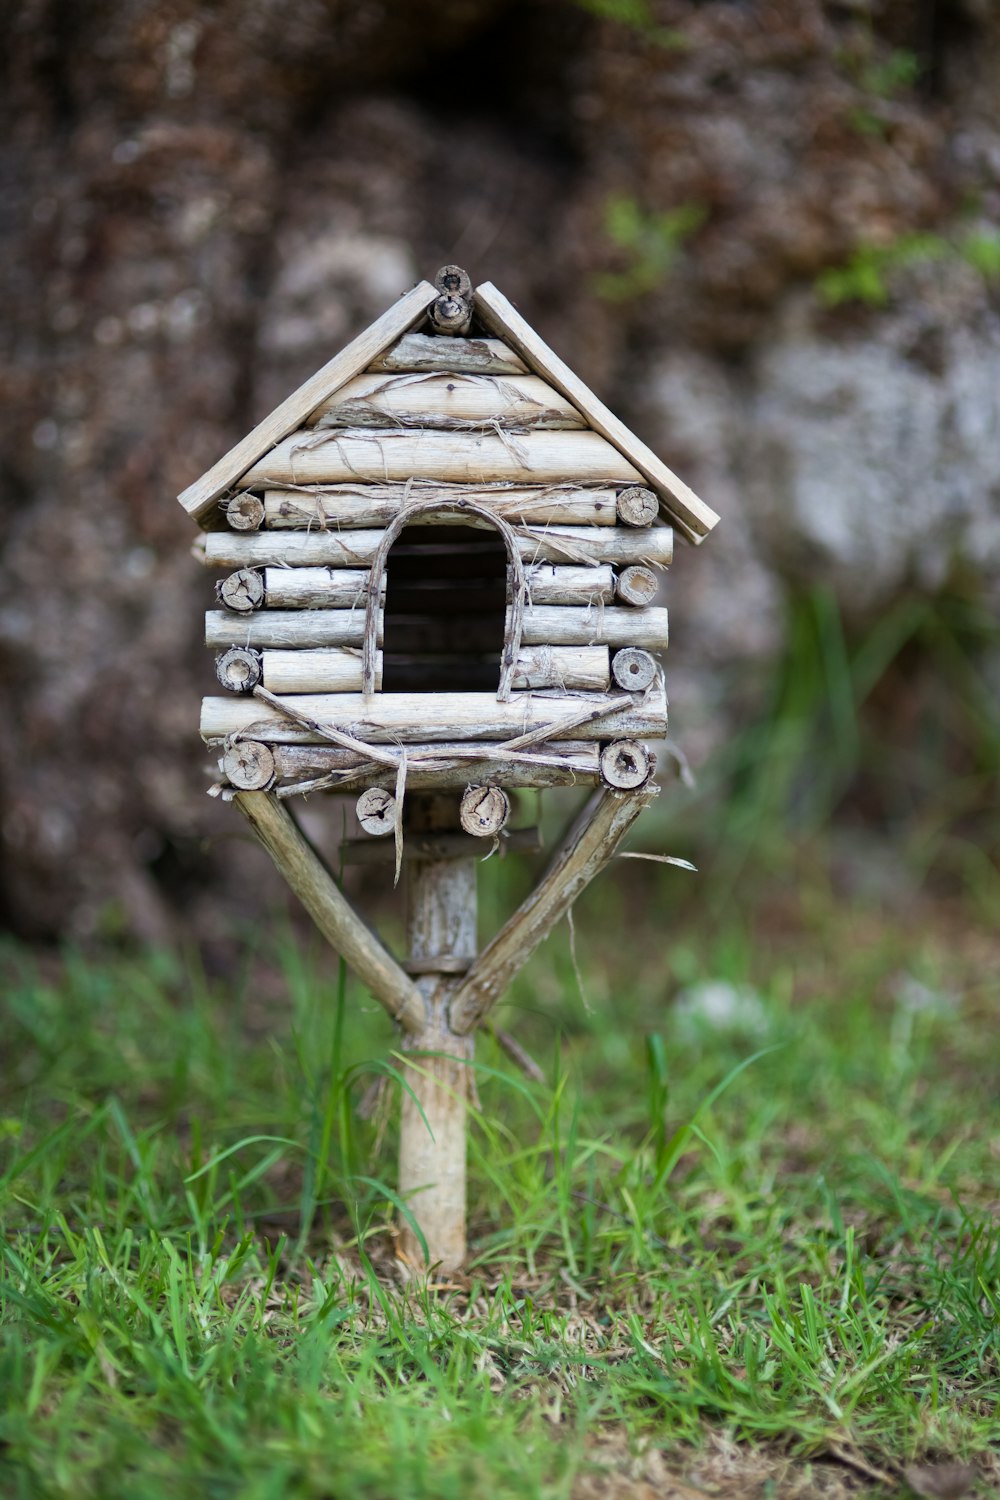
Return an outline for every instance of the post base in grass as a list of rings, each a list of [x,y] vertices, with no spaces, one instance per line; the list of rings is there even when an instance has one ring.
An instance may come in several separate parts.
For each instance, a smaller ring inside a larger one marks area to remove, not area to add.
[[[405,868],[409,959],[414,967],[415,983],[427,1006],[426,1027],[406,1039],[405,1048],[413,1059],[404,1072],[407,1088],[402,1091],[398,1190],[421,1233],[405,1217],[400,1224],[400,1250],[407,1263],[415,1268],[458,1270],[466,1258],[466,1118],[474,1043],[472,1035],[458,1036],[449,1027],[450,999],[460,979],[455,967],[471,963],[477,951],[476,858],[446,860],[415,860]],[[406,817],[416,833],[441,833],[458,827],[457,797],[425,794],[410,798]]]

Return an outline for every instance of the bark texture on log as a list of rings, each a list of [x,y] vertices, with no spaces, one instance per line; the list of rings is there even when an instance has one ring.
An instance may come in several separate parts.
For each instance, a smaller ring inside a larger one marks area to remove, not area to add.
[[[528,369],[523,360],[501,340],[490,338],[453,338],[446,341],[438,337],[421,333],[412,333],[404,336],[369,366],[371,370],[405,373],[442,372],[495,375],[528,375]]]
[[[286,565],[290,567],[321,566],[354,569],[369,567],[383,537],[383,531],[366,529],[341,532],[267,532],[244,537],[217,531],[207,534],[198,560],[215,569]],[[673,534],[671,528],[659,525],[648,529],[567,526],[517,527],[517,547],[526,565],[541,561],[571,565],[644,563],[654,566],[668,566],[673,558]]]
[[[668,715],[665,694],[661,685],[644,696],[624,697],[626,705],[615,709],[613,700],[597,693],[568,696],[519,695],[504,704],[488,693],[433,694],[381,694],[367,700],[361,694],[300,695],[287,702],[319,725],[329,724],[347,729],[360,739],[377,745],[433,743],[454,740],[493,740],[519,747],[542,734],[549,738],[601,740],[618,737],[647,739],[664,737]],[[210,743],[241,733],[269,744],[323,744],[324,734],[290,719],[269,704],[245,698],[213,696],[202,701],[201,736]]]

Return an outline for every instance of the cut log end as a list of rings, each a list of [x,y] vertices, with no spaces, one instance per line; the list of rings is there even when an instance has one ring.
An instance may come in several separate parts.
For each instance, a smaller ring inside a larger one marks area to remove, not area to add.
[[[651,777],[653,765],[652,758],[645,746],[636,741],[620,740],[611,743],[602,748],[600,759],[601,778],[604,784],[613,790],[630,791],[643,786]]]
[[[472,282],[467,272],[461,267],[451,264],[447,264],[439,269],[434,278],[434,284],[440,294],[446,294],[469,300],[472,294]]]
[[[643,692],[655,682],[657,668],[656,661],[650,653],[636,648],[629,647],[616,652],[611,663],[611,670],[615,683],[626,692]]]
[[[251,532],[259,530],[264,521],[265,511],[263,502],[257,495],[246,493],[237,496],[230,500],[226,509],[226,518],[230,529],[242,532]]]
[[[356,807],[356,814],[361,828],[373,837],[382,837],[392,833],[395,825],[396,799],[392,794],[382,788],[371,788],[360,795]]]
[[[243,694],[251,692],[261,681],[262,673],[262,663],[260,653],[251,649],[232,647],[219,655],[216,659],[216,675],[221,685],[230,692]]]
[[[263,575],[256,569],[239,569],[217,584],[216,593],[218,600],[227,608],[238,613],[248,613],[262,607],[265,601],[265,589]]]
[[[658,516],[659,504],[657,496],[652,490],[638,486],[631,486],[618,492],[616,508],[618,519],[621,524],[633,527],[649,527]]]
[[[476,837],[492,837],[497,835],[507,823],[511,810],[510,798],[500,787],[493,785],[484,785],[470,788],[463,795],[460,806],[460,823],[465,832]]]
[[[231,785],[240,790],[265,790],[274,782],[276,772],[274,757],[270,747],[258,741],[249,740],[238,742],[227,749],[223,758],[223,770]]]
[[[634,607],[644,607],[650,605],[657,595],[658,581],[655,573],[651,568],[638,564],[624,568],[618,575],[615,582],[615,595],[621,602]]]

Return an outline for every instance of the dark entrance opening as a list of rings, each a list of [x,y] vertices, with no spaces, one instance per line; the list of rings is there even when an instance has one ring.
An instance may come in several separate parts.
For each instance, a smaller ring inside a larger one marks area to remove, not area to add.
[[[450,692],[497,691],[506,615],[507,555],[503,540],[493,531],[462,526],[406,526],[387,556],[383,659],[383,692]]]

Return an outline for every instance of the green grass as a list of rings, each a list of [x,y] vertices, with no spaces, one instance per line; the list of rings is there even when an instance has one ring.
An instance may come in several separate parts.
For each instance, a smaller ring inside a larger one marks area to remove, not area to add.
[[[6,953],[2,1208],[4,1223],[0,1492],[6,1497],[264,1497],[639,1496],[635,1475],[681,1474],[713,1495],[790,1495],[907,1493],[903,1470],[947,1456],[974,1464],[982,1495],[1000,1483],[1000,1265],[996,938],[955,915],[900,921],[836,901],[807,867],[748,910],[664,924],[694,876],[629,864],[583,898],[576,921],[585,1008],[564,934],[555,936],[518,985],[502,1018],[546,1066],[546,1085],[528,1084],[484,1037],[477,1058],[482,1109],[471,1136],[471,1262],[467,1276],[428,1286],[402,1283],[392,1251],[393,1118],[359,1119],[357,1102],[395,1046],[374,1007],[317,952],[286,937],[277,956],[250,955],[244,977],[211,983],[178,957],[36,962],[15,949]],[[668,1000],[708,977],[753,992],[741,1018],[715,1029]],[[502,871],[485,904],[489,921],[526,877]]]

